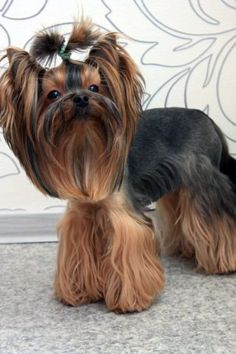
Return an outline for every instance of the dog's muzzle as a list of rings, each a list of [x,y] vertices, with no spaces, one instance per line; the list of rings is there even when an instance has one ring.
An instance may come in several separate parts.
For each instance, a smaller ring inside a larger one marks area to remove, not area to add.
[[[78,119],[86,119],[87,116],[88,118],[89,109],[90,97],[84,93],[79,93],[74,96],[72,100],[74,105],[75,111],[75,117]]]

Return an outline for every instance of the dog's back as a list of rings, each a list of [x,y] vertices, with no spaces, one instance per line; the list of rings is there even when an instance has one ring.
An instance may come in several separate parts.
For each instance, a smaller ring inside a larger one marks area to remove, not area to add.
[[[129,154],[128,163],[128,171],[130,188],[134,188],[138,194],[143,194],[143,198],[148,197],[148,201],[142,201],[145,203],[154,201],[178,187],[183,183],[184,176],[186,175],[189,164],[197,163],[202,159],[207,159],[212,165],[230,178],[232,182],[236,185],[236,160],[229,155],[227,144],[222,132],[218,126],[205,114],[199,110],[194,109],[174,108],[160,108],[144,111],[138,123],[135,138]],[[182,174],[184,169],[186,173]]]

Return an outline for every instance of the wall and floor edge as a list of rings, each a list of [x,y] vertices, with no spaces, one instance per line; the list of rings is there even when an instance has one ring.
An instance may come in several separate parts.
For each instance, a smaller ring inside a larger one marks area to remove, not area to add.
[[[56,226],[62,214],[58,213],[52,214],[53,213],[45,214],[36,214],[29,213],[25,214],[6,214],[0,215],[0,244],[13,243],[21,243],[44,242],[53,242],[57,241]]]

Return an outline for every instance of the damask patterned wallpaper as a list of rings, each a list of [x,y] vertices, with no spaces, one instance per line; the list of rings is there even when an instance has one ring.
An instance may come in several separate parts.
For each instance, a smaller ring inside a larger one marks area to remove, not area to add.
[[[146,92],[144,100],[144,108],[168,106],[197,107],[208,113],[223,130],[228,140],[232,153],[236,153],[236,0],[230,0],[79,0],[0,0],[0,51],[10,45],[27,48],[35,32],[40,29],[54,25],[60,29],[65,34],[69,32],[73,19],[83,14],[92,18],[95,23],[105,30],[119,31],[127,36],[121,42],[135,59],[146,81]],[[29,182],[17,161],[9,150],[0,133],[0,213],[23,211],[27,212],[60,211],[64,206],[64,202],[55,199],[43,197]]]

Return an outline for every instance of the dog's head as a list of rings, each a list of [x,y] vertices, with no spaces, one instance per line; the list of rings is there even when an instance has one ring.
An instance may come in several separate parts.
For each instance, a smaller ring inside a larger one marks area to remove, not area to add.
[[[117,43],[117,35],[113,33],[102,34],[88,20],[84,20],[74,26],[72,32],[66,45],[63,36],[54,31],[44,31],[36,35],[30,53],[13,47],[7,49],[6,56],[10,64],[0,80],[0,121],[5,138],[25,169],[28,175],[36,186],[44,193],[63,198],[79,198],[102,199],[118,188],[122,180],[125,162],[135,129],[136,121],[141,111],[142,79],[133,61],[123,47]],[[88,50],[87,56],[84,62],[70,59],[72,51]],[[62,62],[59,66],[52,68],[45,68],[42,64],[50,65],[57,54],[62,58]]]

